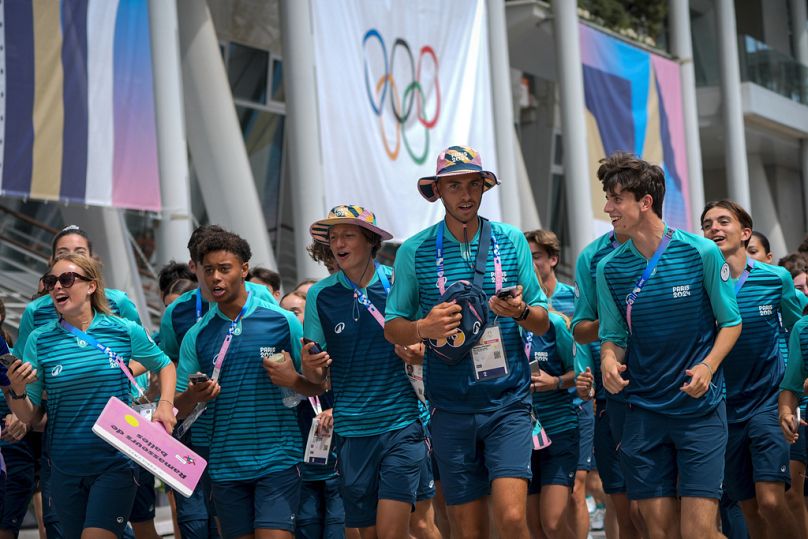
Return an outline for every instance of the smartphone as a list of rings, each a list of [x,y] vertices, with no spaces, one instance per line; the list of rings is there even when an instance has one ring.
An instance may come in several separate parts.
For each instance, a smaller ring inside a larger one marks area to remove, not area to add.
[[[310,339],[308,339],[304,337],[303,340],[304,344],[313,343],[315,344],[310,348],[309,353],[310,354],[312,355],[321,353],[323,351],[317,342]]]
[[[209,377],[206,374],[202,373],[196,373],[198,374],[193,374],[189,376],[189,380],[194,384],[200,384],[209,381]]]
[[[801,424],[801,410],[799,406],[797,406],[796,411],[796,429],[800,429],[799,428]]]
[[[517,286],[510,286],[512,287],[503,288],[499,290],[496,294],[499,299],[506,300],[509,298],[516,296],[516,292]]]
[[[537,374],[541,371],[538,360],[534,360],[529,363],[531,374]]]
[[[18,358],[10,354],[7,353],[5,354],[0,355],[0,364],[2,364],[8,370],[11,366]]]

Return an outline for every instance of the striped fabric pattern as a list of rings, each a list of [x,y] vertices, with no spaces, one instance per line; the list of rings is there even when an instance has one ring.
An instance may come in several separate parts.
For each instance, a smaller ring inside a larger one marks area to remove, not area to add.
[[[434,408],[455,413],[477,413],[493,411],[518,401],[529,403],[529,371],[518,326],[512,318],[499,318],[498,322],[508,363],[509,375],[477,383],[471,357],[452,367],[444,363],[427,350],[425,373],[427,396]],[[440,300],[440,292],[436,285],[436,243],[437,227],[446,225],[441,221],[407,240],[398,251],[395,264],[395,280],[387,306],[386,320],[398,317],[414,320],[421,313],[428,313]],[[547,307],[547,300],[539,286],[533,268],[531,256],[527,241],[521,231],[504,223],[492,222],[491,227],[499,245],[503,274],[503,287],[519,284],[523,286],[523,300],[530,305]],[[479,232],[471,239],[470,252],[445,228],[444,259],[447,286],[459,280],[472,280],[474,262],[479,242]],[[496,289],[492,247],[488,253],[483,289],[487,296],[494,296]],[[489,311],[489,319],[492,323],[497,316]]]
[[[307,295],[304,335],[326,348],[333,361],[330,368],[335,399],[334,414],[335,431],[342,437],[371,436],[404,428],[419,418],[418,400],[405,373],[402,360],[395,354],[393,345],[386,340],[382,328],[366,308],[354,300],[354,292],[341,271],[313,285]],[[365,294],[379,311],[385,312],[387,297],[379,276],[375,274]],[[392,279],[392,268],[380,265],[379,269]]]
[[[553,376],[561,376],[573,369],[572,337],[563,318],[552,312],[549,315],[551,324],[549,329],[543,336],[532,336],[531,361],[536,360],[542,370]],[[533,407],[540,422],[550,437],[558,433],[577,428],[578,422],[578,416],[573,407],[574,395],[566,390],[553,390],[551,391],[537,391],[533,393]]]
[[[0,6],[0,67],[0,102],[5,113],[0,119],[0,191],[2,195],[159,211],[161,207],[157,154],[154,99],[147,3],[136,0],[21,0],[3,2]]]
[[[263,367],[263,356],[286,351],[290,353],[298,370],[300,366],[300,341],[303,330],[294,315],[276,306],[252,297],[248,309],[235,331],[219,377],[221,393],[209,403],[206,410],[193,427],[208,436],[210,478],[215,482],[252,480],[274,472],[285,470],[300,463],[303,458],[303,442],[295,410],[284,406],[280,389],[272,383]],[[211,376],[215,360],[231,322],[215,305],[186,335],[182,343],[179,362],[177,392],[187,389],[189,375],[199,371]]]
[[[112,395],[124,402],[131,402],[130,383],[120,368],[103,353],[91,345],[82,342],[66,331],[54,320],[32,333],[23,359],[38,370],[39,381],[27,387],[28,396],[35,405],[40,405],[43,391],[47,391],[48,415],[46,438],[52,464],[62,472],[71,475],[92,475],[113,466],[120,467],[134,466],[130,460],[93,433],[92,426]],[[141,326],[131,321],[102,314],[96,314],[86,333],[122,356],[126,364],[134,358],[148,369],[156,371],[169,364],[169,360],[151,340]]]
[[[738,325],[741,321],[728,268],[718,247],[711,241],[677,229],[674,233],[669,245],[635,303],[632,312],[632,331],[630,337],[626,320],[626,298],[645,269],[647,262],[630,240],[619,247],[598,264],[597,279],[601,339],[626,347],[627,373],[631,383],[623,390],[629,403],[661,414],[680,416],[701,416],[712,411],[722,399],[724,386],[723,369],[718,367],[705,397],[694,399],[680,390],[686,379],[685,371],[701,362],[711,350],[719,327]]]
[[[727,422],[744,422],[757,412],[777,409],[778,388],[784,374],[787,355],[783,355],[784,330],[794,325],[801,318],[801,311],[790,274],[783,268],[757,262],[736,297],[743,321],[741,336],[723,363],[727,394]]]

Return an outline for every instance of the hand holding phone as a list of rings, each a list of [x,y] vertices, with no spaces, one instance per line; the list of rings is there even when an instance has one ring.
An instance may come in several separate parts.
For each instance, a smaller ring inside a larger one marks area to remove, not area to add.
[[[513,297],[517,297],[516,296],[517,285],[500,289],[496,294],[499,299],[506,300]]]
[[[304,345],[306,344],[313,343],[313,345],[309,350],[309,354],[312,355],[318,354],[322,352],[323,351],[317,342],[310,339],[304,337],[303,340]]]
[[[12,366],[11,365],[19,358],[17,358],[11,354],[5,353],[7,354],[4,354],[0,355],[0,364],[1,364],[8,369]]]
[[[192,384],[201,384],[206,382],[209,381],[209,378],[206,374],[202,373],[196,373],[189,376],[189,379]]]

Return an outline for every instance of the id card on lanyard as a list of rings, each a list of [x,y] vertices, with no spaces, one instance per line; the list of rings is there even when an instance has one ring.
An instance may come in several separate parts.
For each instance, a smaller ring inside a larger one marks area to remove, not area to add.
[[[672,238],[675,229],[668,228],[665,233],[659,245],[651,258],[648,262],[644,271],[636,283],[632,291],[626,298],[626,320],[630,334],[632,331],[632,313],[633,305],[647,282],[653,274],[662,256],[666,250]]]
[[[223,363],[227,354],[233,335],[246,312],[250,304],[252,293],[251,291],[247,293],[247,298],[244,305],[234,320],[232,320],[223,341],[218,354],[216,355],[211,380],[217,381],[219,377]],[[175,436],[180,439],[201,415],[205,410],[207,406],[207,402],[201,402],[196,404],[192,411],[180,425],[175,429]]]
[[[310,428],[306,444],[305,462],[309,464],[322,465],[327,464],[330,452],[333,434],[333,428],[323,433],[319,433],[319,418],[322,413],[322,408],[318,397],[308,397],[315,414]]]

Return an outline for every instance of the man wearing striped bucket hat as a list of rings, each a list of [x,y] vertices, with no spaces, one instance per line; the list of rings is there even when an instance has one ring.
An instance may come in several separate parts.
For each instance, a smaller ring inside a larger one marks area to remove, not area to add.
[[[419,402],[394,347],[385,340],[384,331],[386,303],[393,278],[392,268],[378,264],[374,259],[382,241],[391,239],[392,235],[379,227],[372,212],[357,205],[341,205],[332,209],[326,218],[311,224],[310,232],[314,241],[330,247],[340,271],[313,285],[307,294],[304,335],[309,341],[303,347],[303,373],[311,382],[322,383],[330,374],[335,400],[333,415],[334,430],[341,440],[338,458],[346,527],[363,529],[363,536],[400,537],[409,535],[410,513],[416,502],[428,500],[434,493],[428,458],[425,427],[419,420]],[[423,479],[427,489],[418,489]],[[315,344],[325,351],[316,350]]]
[[[547,301],[534,274],[529,246],[523,234],[515,227],[486,220],[477,215],[483,193],[499,183],[494,173],[482,169],[480,154],[470,147],[453,146],[439,154],[436,175],[419,179],[418,190],[430,202],[441,199],[446,212],[445,220],[407,239],[397,253],[395,265],[396,280],[387,303],[385,334],[390,341],[401,344],[424,340],[426,344],[426,394],[435,410],[432,417],[433,444],[453,533],[461,537],[488,537],[487,496],[491,496],[495,525],[501,537],[528,538],[525,513],[528,481],[531,477],[531,453],[530,370],[521,345],[519,328],[541,335],[548,329]]]

